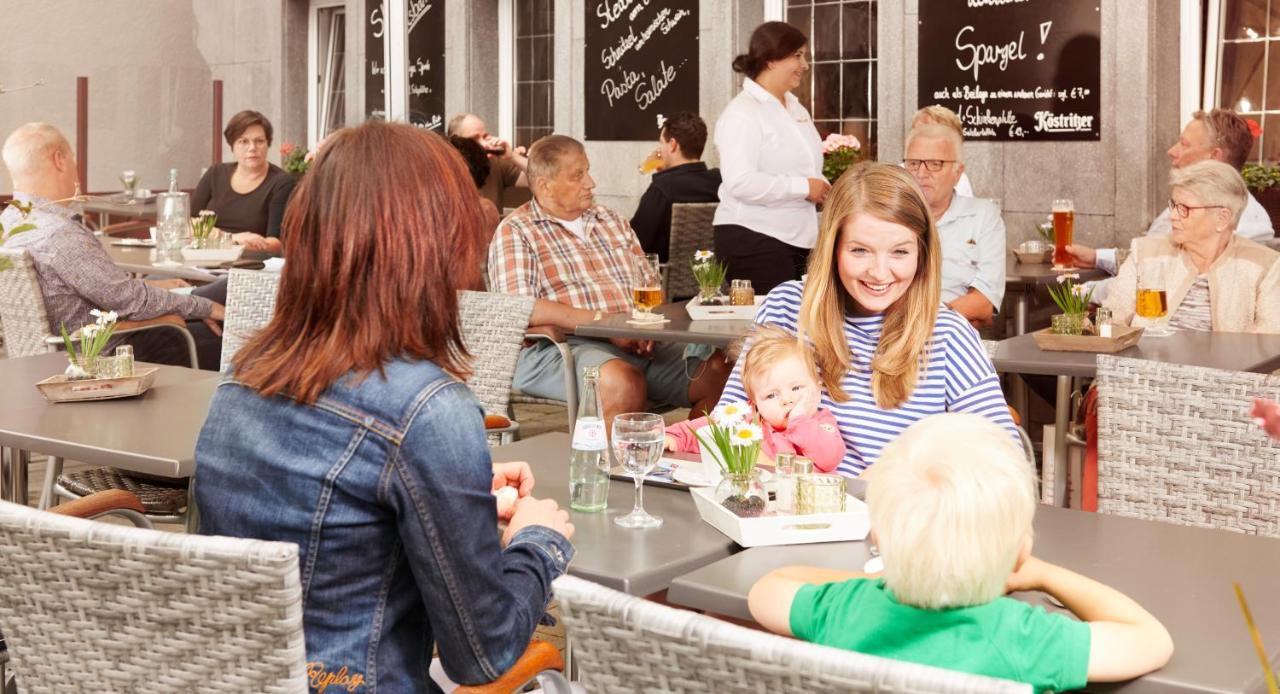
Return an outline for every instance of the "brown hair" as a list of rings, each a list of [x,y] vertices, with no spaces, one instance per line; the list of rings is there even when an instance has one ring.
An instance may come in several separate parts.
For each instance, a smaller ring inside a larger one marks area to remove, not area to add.
[[[755,399],[751,383],[783,359],[792,356],[800,357],[812,377],[818,381],[817,370],[810,350],[802,339],[781,328],[770,325],[757,324],[753,328],[750,335],[741,375],[743,387],[749,398]]]
[[[1200,121],[1204,125],[1213,144],[1222,150],[1222,160],[1238,170],[1243,168],[1252,148],[1254,139],[1246,121],[1233,111],[1216,108],[1208,112],[1199,111],[1193,112],[1193,118]]]
[[[701,117],[694,113],[688,112],[679,112],[665,120],[659,135],[666,140],[675,140],[678,144],[679,150],[685,158],[698,159],[702,157],[707,137],[707,126]]]
[[[917,236],[919,256],[915,276],[906,293],[886,310],[878,347],[870,362],[872,389],[878,407],[887,411],[901,406],[913,393],[919,368],[927,361],[927,351],[939,310],[941,288],[941,251],[936,228],[917,183],[902,167],[874,162],[858,162],[837,180],[824,203],[818,240],[811,254],[800,312],[799,334],[812,341],[821,379],[830,397],[837,403],[850,400],[841,383],[853,364],[844,328],[846,315],[852,301],[840,278],[837,257],[843,228],[862,214],[908,227]]]
[[[733,58],[732,69],[736,72],[741,73],[754,80],[759,74],[767,68],[770,62],[785,59],[808,44],[807,39],[801,31],[792,25],[779,21],[772,21],[761,24],[753,31],[749,41],[748,52]]]
[[[403,124],[369,122],[334,134],[296,188],[283,220],[284,251],[288,261],[282,272],[275,315],[267,326],[237,353],[233,367],[238,379],[264,396],[283,394],[310,405],[337,380],[352,371],[364,377],[396,358],[429,360],[459,379],[468,376],[470,357],[463,344],[458,314],[457,290],[475,284],[483,235],[478,194],[459,154],[440,136]]]
[[[223,132],[225,138],[229,146],[234,146],[235,141],[249,128],[255,125],[262,126],[269,146],[272,142],[273,136],[273,128],[271,123],[262,113],[251,110],[243,110],[230,118]]]

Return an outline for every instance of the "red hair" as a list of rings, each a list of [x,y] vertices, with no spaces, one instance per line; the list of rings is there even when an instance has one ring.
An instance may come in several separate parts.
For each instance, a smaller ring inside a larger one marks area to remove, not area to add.
[[[402,124],[370,122],[334,134],[295,190],[283,219],[282,235],[287,262],[282,274],[274,317],[268,325],[238,352],[233,364],[237,379],[266,397],[283,394],[310,405],[333,383],[351,371],[364,377],[396,358],[429,360],[460,379],[469,375],[469,355],[464,348],[459,321],[457,290],[476,284],[483,233],[477,190],[459,154],[440,136]]]

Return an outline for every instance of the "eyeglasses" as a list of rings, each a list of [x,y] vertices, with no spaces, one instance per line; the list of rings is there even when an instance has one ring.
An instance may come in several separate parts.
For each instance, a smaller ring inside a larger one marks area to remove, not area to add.
[[[247,149],[252,148],[264,148],[268,146],[268,140],[261,138],[255,139],[241,138],[235,141],[235,146],[238,147]]]
[[[1192,210],[1221,208],[1226,210],[1225,206],[1219,205],[1214,205],[1194,206],[1178,203],[1170,199],[1168,202],[1168,207],[1172,214],[1176,214],[1180,218],[1187,218]]]
[[[907,159],[902,163],[908,171],[915,172],[923,165],[929,172],[939,172],[946,163],[954,163],[955,160],[925,159]]]

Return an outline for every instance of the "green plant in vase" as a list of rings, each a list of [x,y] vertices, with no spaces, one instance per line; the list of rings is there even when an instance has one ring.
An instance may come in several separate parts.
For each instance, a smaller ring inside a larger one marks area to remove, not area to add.
[[[708,417],[707,433],[699,437],[705,446],[709,443],[723,475],[716,491],[716,500],[727,509],[740,517],[755,517],[764,515],[767,507],[767,497],[759,478],[756,467],[761,448],[762,429],[750,405],[738,402],[732,402],[716,407]]]
[[[212,210],[202,210],[196,218],[192,219],[191,223],[193,244],[194,248],[201,249],[208,247],[211,234],[216,226],[217,216]]]
[[[1051,317],[1051,332],[1055,334],[1072,335],[1083,335],[1090,327],[1087,314],[1093,291],[1076,282],[1079,278],[1078,273],[1063,273],[1057,277],[1057,286],[1049,285],[1048,290],[1051,298],[1063,313]]]
[[[96,318],[95,322],[82,326],[74,335],[68,334],[65,324],[61,326],[61,335],[68,355],[69,365],[65,372],[68,378],[74,380],[95,378],[97,374],[97,360],[115,331],[118,317],[115,311],[104,311],[94,309],[89,312]]]
[[[699,293],[698,297],[700,305],[723,305],[728,302],[721,291],[727,272],[727,266],[715,259],[713,251],[707,250],[697,250],[691,264],[692,273],[699,287]]]

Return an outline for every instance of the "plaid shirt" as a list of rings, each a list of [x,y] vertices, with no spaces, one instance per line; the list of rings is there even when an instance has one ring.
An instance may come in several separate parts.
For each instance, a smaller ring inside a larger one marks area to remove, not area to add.
[[[610,313],[629,312],[633,305],[632,288],[640,286],[658,286],[661,280],[649,267],[636,236],[625,218],[604,206],[595,205],[584,212],[586,239],[581,239],[557,221],[545,215],[536,201],[530,201],[503,220],[490,244],[488,258],[488,284],[490,291],[531,296],[589,310],[599,310]]]

